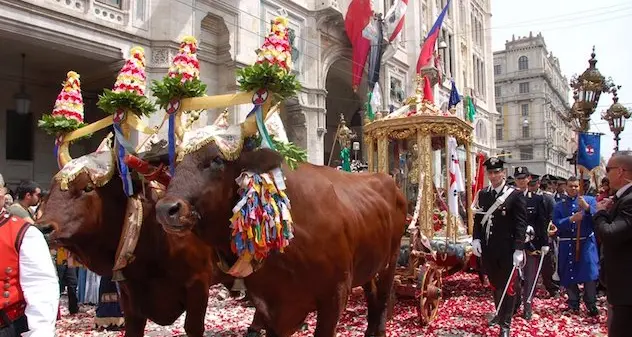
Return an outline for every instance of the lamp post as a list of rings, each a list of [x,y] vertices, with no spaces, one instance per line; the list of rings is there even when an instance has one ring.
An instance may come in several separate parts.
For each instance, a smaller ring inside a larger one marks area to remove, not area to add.
[[[615,152],[619,150],[620,133],[624,130],[625,124],[625,120],[631,117],[632,113],[624,106],[618,102],[619,99],[617,95],[617,92],[620,87],[621,86],[617,86],[613,91],[613,103],[606,111],[602,113],[602,119],[608,122],[610,129],[614,135],[615,147]]]
[[[563,120],[572,125],[576,132],[587,132],[590,128],[590,118],[596,108],[602,93],[611,92],[615,87],[610,78],[606,79],[599,71],[596,67],[597,61],[594,46],[589,61],[589,66],[580,76],[573,76],[569,84],[573,90],[573,96],[574,102],[570,110],[563,115]]]

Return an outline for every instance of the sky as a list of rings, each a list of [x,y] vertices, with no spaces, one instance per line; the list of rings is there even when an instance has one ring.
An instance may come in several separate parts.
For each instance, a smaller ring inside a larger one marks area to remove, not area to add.
[[[570,80],[573,74],[580,74],[587,68],[593,44],[595,48],[598,69],[607,79],[610,75],[615,83],[622,86],[618,93],[619,102],[632,110],[632,43],[628,31],[632,25],[632,0],[532,0],[528,1],[508,0],[492,0],[492,12],[491,31],[494,51],[504,49],[506,40],[511,40],[513,34],[520,36],[528,36],[530,31],[535,35],[541,31],[548,50],[558,57],[563,74]],[[607,160],[613,152],[614,144],[613,136],[606,121],[601,119],[601,112],[606,110],[612,103],[612,95],[602,94],[596,111],[592,116],[591,131],[605,133],[601,138],[601,155]],[[625,129],[620,135],[621,139],[619,145],[620,150],[632,149],[632,120],[628,120]],[[568,99],[572,105],[572,96]]]

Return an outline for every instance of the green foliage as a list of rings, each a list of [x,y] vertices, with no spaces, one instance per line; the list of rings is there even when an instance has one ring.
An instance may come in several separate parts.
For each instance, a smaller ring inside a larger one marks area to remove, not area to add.
[[[38,127],[45,131],[48,135],[56,136],[74,131],[85,126],[87,124],[78,122],[76,120],[70,119],[63,116],[53,116],[48,114],[44,114],[38,122]]]
[[[258,63],[241,69],[240,68],[237,72],[239,86],[241,91],[252,91],[265,88],[274,96],[274,98],[280,101],[290,97],[295,96],[297,91],[302,87],[294,74],[286,72],[276,64],[271,65],[268,63]]]
[[[303,149],[291,142],[285,143],[277,140],[271,135],[272,142],[275,149],[278,152],[283,156],[287,165],[293,170],[297,168],[299,163],[307,162],[307,152]],[[260,147],[262,138],[258,135],[252,139],[254,148]]]
[[[198,79],[193,79],[182,82],[182,75],[178,75],[172,78],[167,76],[164,77],[162,81],[153,80],[151,84],[151,89],[158,105],[163,109],[166,109],[168,105],[172,100],[177,99],[196,97],[201,97],[205,95],[207,86]]]
[[[113,114],[120,108],[127,108],[133,113],[140,117],[145,116],[149,116],[157,110],[154,105],[147,97],[136,94],[138,93],[128,91],[120,92],[114,92],[108,89],[105,89],[103,94],[99,96],[99,100],[97,106],[106,113]]]

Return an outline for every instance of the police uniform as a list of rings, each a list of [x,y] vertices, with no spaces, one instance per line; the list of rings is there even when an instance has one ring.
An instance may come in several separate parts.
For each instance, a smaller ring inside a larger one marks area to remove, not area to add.
[[[543,246],[548,246],[548,226],[547,215],[542,195],[528,190],[520,191],[524,197],[527,211],[527,226],[525,242],[525,264],[523,268],[523,283],[522,302],[524,306],[523,317],[529,321],[532,316],[532,311],[530,295],[533,287],[537,284],[537,273],[540,263],[540,251]],[[531,175],[527,167],[516,167],[514,175],[516,179],[523,179]],[[533,183],[533,179],[527,183],[531,186],[538,185]]]
[[[565,191],[560,193],[560,192],[557,191],[557,187],[558,186],[563,184],[563,185],[567,184],[567,179],[559,177],[556,177],[556,181],[557,183],[556,190],[554,193],[554,199],[556,203],[557,203],[566,199],[567,195]]]
[[[482,255],[482,262],[494,291],[494,298],[495,306],[500,308],[496,319],[501,328],[500,336],[509,336],[510,324],[517,298],[520,293],[520,284],[517,271],[513,271],[516,258],[523,259],[523,254],[526,226],[526,208],[524,199],[521,193],[504,182],[498,187],[487,186],[477,194],[474,206],[476,213],[474,218],[473,249],[480,248]],[[499,171],[503,170],[504,161],[496,157],[490,157],[484,164],[488,171]],[[503,293],[509,279],[512,274],[511,281],[504,299],[500,302]]]

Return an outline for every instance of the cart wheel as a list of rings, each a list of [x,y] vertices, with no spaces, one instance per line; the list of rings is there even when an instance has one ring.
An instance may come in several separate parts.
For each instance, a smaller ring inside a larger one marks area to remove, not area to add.
[[[420,290],[421,290],[419,300],[418,314],[421,324],[425,326],[434,320],[437,316],[441,294],[442,281],[440,272],[436,267],[426,264],[420,268],[419,280]]]

